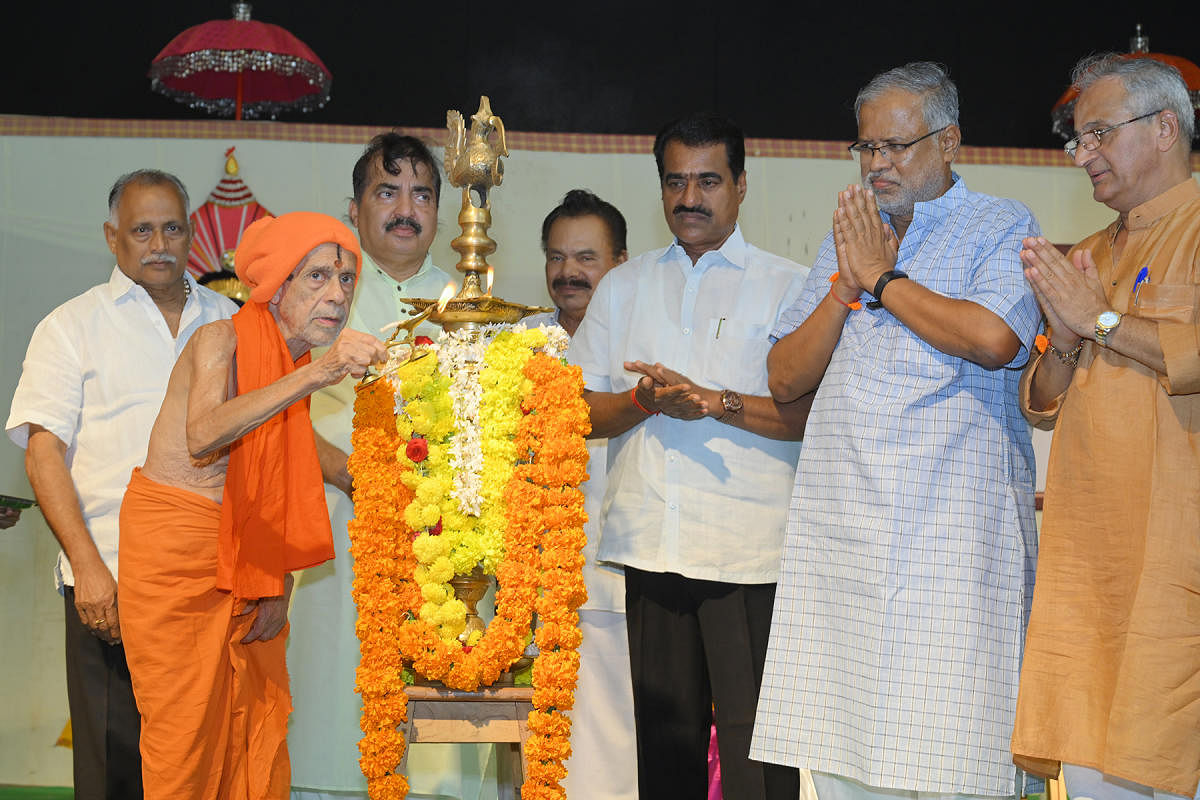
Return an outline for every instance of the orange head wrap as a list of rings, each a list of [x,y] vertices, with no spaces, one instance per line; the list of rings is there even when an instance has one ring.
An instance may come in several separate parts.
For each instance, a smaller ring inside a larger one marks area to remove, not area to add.
[[[293,212],[277,217],[262,217],[249,226],[244,232],[235,253],[235,266],[238,277],[251,291],[250,298],[252,302],[266,303],[270,300],[307,254],[320,245],[327,243],[337,244],[354,255],[357,273],[361,273],[362,258],[357,236],[343,223],[329,215],[313,212]]]

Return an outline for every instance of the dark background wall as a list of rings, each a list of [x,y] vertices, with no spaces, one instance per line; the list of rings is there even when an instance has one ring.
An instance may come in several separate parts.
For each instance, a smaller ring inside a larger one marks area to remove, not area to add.
[[[800,3],[730,2],[490,3],[263,0],[254,4],[253,18],[283,26],[303,40],[323,59],[334,75],[331,103],[314,113],[281,116],[290,121],[442,127],[448,107],[474,112],[480,94],[490,94],[494,109],[513,130],[651,134],[669,118],[690,110],[712,107],[737,119],[749,136],[829,140],[853,139],[852,99],[857,89],[877,71],[912,60],[929,59],[947,64],[960,89],[964,134],[968,144],[1053,148],[1062,142],[1050,132],[1049,110],[1066,86],[1071,65],[1082,55],[1099,50],[1126,50],[1136,22],[1142,23],[1154,50],[1200,61],[1200,15],[1195,4],[1087,2],[940,4],[902,2]],[[29,4],[39,21],[27,27],[10,26],[0,58],[5,83],[0,111],[8,113],[117,118],[187,119],[207,116],[150,91],[146,72],[153,57],[183,28],[230,15],[228,2],[152,3],[131,2]]]

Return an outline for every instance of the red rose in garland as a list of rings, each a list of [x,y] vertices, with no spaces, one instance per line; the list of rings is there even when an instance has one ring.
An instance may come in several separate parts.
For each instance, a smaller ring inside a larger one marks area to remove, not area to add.
[[[414,436],[408,442],[406,446],[406,455],[412,462],[417,463],[425,460],[428,455],[428,445],[426,440],[422,437]]]

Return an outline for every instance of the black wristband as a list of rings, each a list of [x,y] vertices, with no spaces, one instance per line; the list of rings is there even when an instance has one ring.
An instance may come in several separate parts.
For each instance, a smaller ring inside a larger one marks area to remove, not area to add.
[[[881,295],[884,289],[889,282],[895,279],[908,278],[907,274],[901,271],[892,269],[882,274],[877,281],[871,293],[876,299],[866,303],[867,307],[873,309],[878,309],[883,307]]]

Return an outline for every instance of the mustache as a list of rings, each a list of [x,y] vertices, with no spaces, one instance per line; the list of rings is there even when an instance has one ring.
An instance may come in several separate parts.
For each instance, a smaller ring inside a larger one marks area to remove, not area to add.
[[[555,289],[567,287],[567,288],[592,289],[592,284],[585,278],[580,277],[576,278],[559,277],[554,280],[551,285]]]
[[[413,230],[415,233],[420,234],[423,230],[422,226],[415,218],[403,216],[399,216],[390,220],[385,226],[385,232],[390,232],[401,226],[406,226]]]
[[[701,205],[695,206],[687,206],[680,204],[674,208],[672,213],[677,216],[684,213],[691,213],[700,214],[710,218],[713,216],[712,211]]]
[[[177,263],[177,257],[170,253],[162,253],[158,254],[153,254],[142,257],[140,260],[141,265],[147,265],[153,263],[168,263],[173,264]]]

